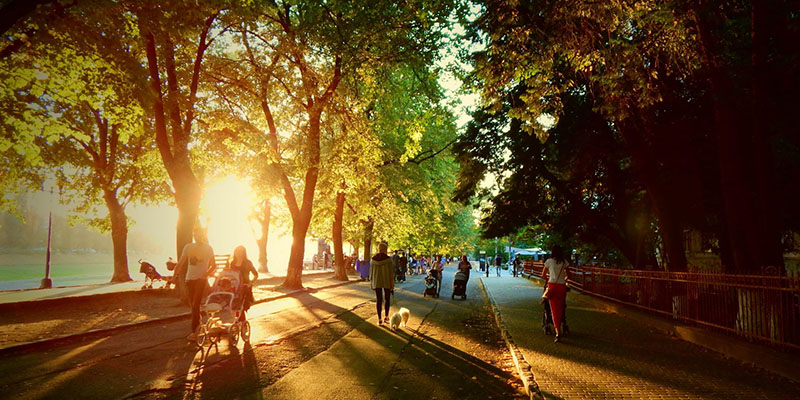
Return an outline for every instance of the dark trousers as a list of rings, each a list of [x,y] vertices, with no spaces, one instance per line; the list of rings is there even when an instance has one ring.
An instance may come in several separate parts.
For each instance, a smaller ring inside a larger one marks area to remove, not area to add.
[[[207,284],[207,279],[199,279],[195,280],[186,280],[186,286],[191,306],[191,327],[193,333],[199,324],[200,318],[199,310]]]
[[[388,317],[389,315],[390,304],[391,290],[390,288],[377,288],[373,290],[375,290],[377,303],[376,308],[379,319],[381,318],[382,306],[384,306],[385,310],[385,316]]]

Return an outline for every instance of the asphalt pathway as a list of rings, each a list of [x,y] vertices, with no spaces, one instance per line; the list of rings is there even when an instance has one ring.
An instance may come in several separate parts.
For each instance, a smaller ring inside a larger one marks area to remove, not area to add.
[[[479,328],[472,326],[471,316],[477,313],[488,322],[482,326],[495,332],[496,328],[489,317],[490,309],[482,290],[474,280],[468,284],[466,300],[451,300],[452,282],[455,269],[452,265],[445,269],[440,298],[423,297],[423,276],[412,276],[405,282],[397,285],[392,308],[392,313],[402,306],[410,309],[411,316],[407,327],[394,332],[385,326],[378,326],[374,303],[369,305],[372,311],[354,323],[354,329],[328,349],[291,372],[273,385],[264,389],[258,398],[281,399],[459,399],[524,398],[524,393],[511,383],[518,379],[500,368],[497,362],[488,362],[472,354],[476,339],[468,337]],[[493,343],[495,354],[504,350],[501,343]]]
[[[533,281],[525,278],[515,278],[506,272],[502,277],[490,276],[481,278],[489,294],[493,298],[510,333],[532,370],[543,397],[550,399],[618,399],[629,398],[654,399],[800,399],[800,385],[779,376],[722,356],[699,346],[670,337],[635,320],[627,319],[605,309],[600,302],[572,291],[568,295],[566,315],[571,334],[559,343],[553,343],[553,336],[546,336],[541,328],[542,307],[539,303],[543,289]]]
[[[57,342],[43,349],[27,350],[5,353],[0,364],[0,398],[24,399],[29,398],[94,398],[103,399],[126,398],[141,393],[155,392],[172,388],[175,381],[190,381],[193,374],[203,366],[208,366],[239,355],[246,345],[241,340],[235,349],[224,342],[206,352],[201,352],[196,346],[187,343],[186,336],[189,332],[189,321],[182,320],[105,334],[93,335]],[[369,301],[369,293],[363,290],[348,290],[348,285],[292,296],[253,306],[248,314],[252,329],[251,345],[274,342],[303,329],[308,329],[337,314]]]
[[[56,341],[40,347],[6,351],[0,364],[0,398],[29,399],[61,399],[84,398],[111,399],[199,399],[265,398],[374,399],[511,399],[524,397],[491,318],[491,308],[477,281],[470,282],[467,300],[450,300],[454,266],[446,269],[441,299],[422,297],[423,283],[420,275],[398,285],[392,311],[404,305],[412,314],[408,327],[395,331],[376,323],[374,295],[366,282],[307,292],[253,306],[247,316],[252,328],[252,341],[232,346],[225,340],[204,352],[186,342],[189,321],[184,320],[150,325]]]

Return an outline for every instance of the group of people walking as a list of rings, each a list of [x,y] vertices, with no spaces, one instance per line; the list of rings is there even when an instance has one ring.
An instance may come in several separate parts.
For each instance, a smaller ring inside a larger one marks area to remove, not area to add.
[[[387,255],[388,247],[387,243],[380,243],[379,252],[371,260],[371,267],[369,273],[369,279],[372,289],[376,294],[376,308],[379,326],[389,322],[390,313],[391,297],[394,291],[395,283],[405,281],[405,267],[412,264],[401,262],[406,257],[395,254],[392,258]],[[555,332],[555,342],[559,342],[562,338],[567,289],[566,282],[568,278],[568,264],[564,256],[563,249],[559,246],[553,246],[550,257],[545,261],[542,277],[547,283],[542,296],[544,302],[548,303]],[[437,281],[437,296],[441,289],[442,272],[446,259],[442,257],[436,259],[432,267],[431,274]],[[462,256],[458,264],[457,273],[465,275],[468,279],[473,266],[466,256]],[[513,277],[518,276],[522,269],[522,262],[518,254],[513,261],[512,265]],[[495,266],[499,277],[503,259],[498,255],[495,259]],[[489,266],[485,267],[488,276]],[[398,272],[399,267],[403,273]]]
[[[208,284],[208,278],[212,276],[216,268],[214,252],[203,232],[197,231],[194,236],[195,240],[185,246],[176,267],[176,274],[185,274],[185,285],[191,307],[191,332],[188,339],[193,341],[195,332],[200,322],[200,309]],[[391,298],[397,282],[405,281],[405,272],[419,265],[400,254],[388,255],[388,244],[383,242],[378,245],[378,253],[370,259],[369,278],[370,285],[376,296],[376,308],[379,324],[389,323]],[[563,320],[567,289],[568,265],[561,246],[553,246],[550,257],[545,262],[542,277],[548,283],[542,296],[551,310],[556,342],[560,342],[563,332]],[[258,278],[258,273],[252,262],[248,259],[244,246],[239,246],[234,249],[233,254],[224,267],[238,272],[242,286],[249,289],[252,275],[254,280]],[[432,257],[430,274],[437,280],[437,293],[441,291],[442,272],[447,260],[445,256]],[[468,280],[472,267],[466,256],[462,256],[457,267],[457,273],[465,275]],[[252,290],[244,293],[245,311],[254,300]],[[513,264],[514,277],[521,269],[521,261],[517,255]],[[502,258],[498,255],[494,262],[500,277]],[[420,261],[428,262],[423,256]],[[489,265],[485,268],[488,276]],[[240,318],[244,318],[243,311]]]
[[[191,309],[191,332],[187,339],[191,341],[195,340],[195,333],[200,321],[200,308],[208,287],[208,278],[213,276],[216,267],[215,255],[213,249],[209,244],[204,232],[197,230],[194,234],[194,242],[188,244],[184,247],[175,269],[176,275],[185,273],[185,284]],[[252,280],[258,279],[258,272],[247,256],[245,247],[240,245],[235,248],[231,257],[227,260],[224,268],[237,272],[239,276],[239,284],[243,291],[241,295],[244,302],[243,310],[239,317],[244,321],[246,311],[254,301],[250,283],[252,274]]]

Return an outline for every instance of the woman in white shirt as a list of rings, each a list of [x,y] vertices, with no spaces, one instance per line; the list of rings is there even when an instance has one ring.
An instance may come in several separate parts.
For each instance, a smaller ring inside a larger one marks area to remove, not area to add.
[[[568,278],[568,264],[564,257],[562,248],[556,244],[551,251],[552,256],[544,262],[545,268],[543,271],[543,278],[547,280],[547,298],[550,304],[554,328],[555,328],[555,342],[560,341],[561,326],[566,298],[566,281]]]
[[[185,271],[185,280],[191,307],[191,328],[192,330],[187,339],[191,341],[195,341],[197,328],[200,322],[200,307],[205,290],[208,284],[207,279],[211,274],[215,268],[215,262],[213,249],[208,243],[205,233],[198,229],[194,232],[195,242],[187,244],[184,248],[176,267],[176,271]]]

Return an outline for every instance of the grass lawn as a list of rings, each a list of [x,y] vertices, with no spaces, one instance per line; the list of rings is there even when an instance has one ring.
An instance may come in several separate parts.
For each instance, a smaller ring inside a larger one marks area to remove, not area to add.
[[[59,278],[69,277],[69,281],[78,281],[85,279],[99,283],[110,280],[113,270],[113,256],[109,254],[55,254],[51,255],[51,264],[50,275],[56,285],[61,285],[67,283],[62,279],[59,283]],[[45,254],[14,254],[0,254],[0,281],[7,283],[11,281],[28,281],[42,279],[45,273]],[[138,258],[129,254],[129,272],[132,279],[143,279],[143,275],[139,274]],[[162,273],[166,272],[166,267],[162,264],[166,257],[143,257],[156,266]],[[2,289],[12,288],[5,284]],[[27,283],[24,287],[30,287]]]

